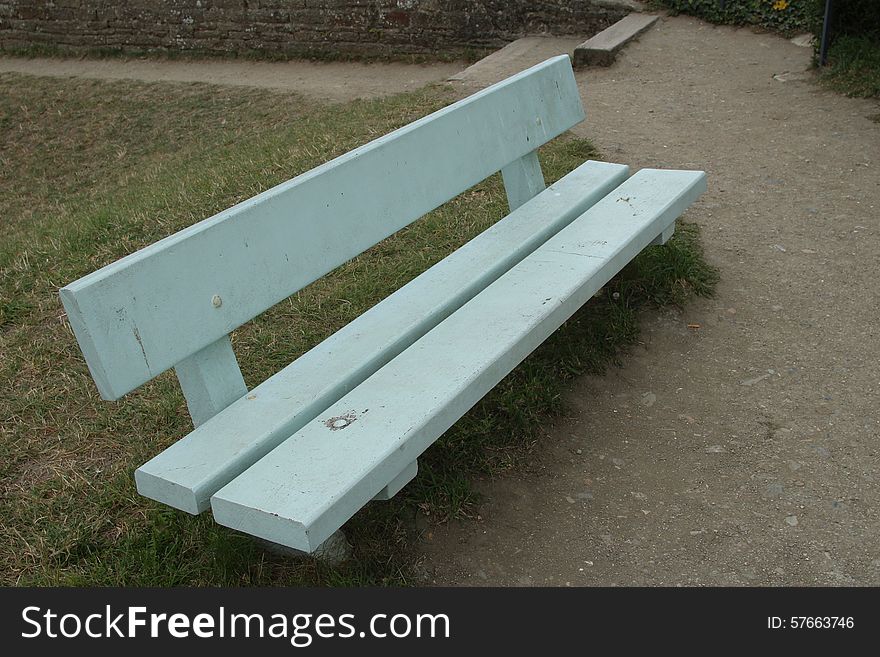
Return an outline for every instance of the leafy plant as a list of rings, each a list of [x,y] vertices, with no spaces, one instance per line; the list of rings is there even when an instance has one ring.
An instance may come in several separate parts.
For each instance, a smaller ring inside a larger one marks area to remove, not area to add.
[[[656,0],[655,4],[669,9],[674,13],[682,13],[695,16],[717,24],[753,25],[788,34],[800,32],[814,31],[821,22],[821,5],[825,5],[823,0]]]

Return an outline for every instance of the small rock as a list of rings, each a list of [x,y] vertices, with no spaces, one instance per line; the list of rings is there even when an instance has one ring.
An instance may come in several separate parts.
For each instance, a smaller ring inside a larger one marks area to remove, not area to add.
[[[577,449],[576,448],[575,453],[579,455],[583,453],[581,449]]]
[[[768,370],[768,373],[759,376],[751,379],[741,381],[741,386],[751,386],[764,380],[770,377],[772,375]]]
[[[647,392],[642,395],[641,404],[647,408],[651,407],[655,403],[657,399],[656,394],[651,392]]]
[[[772,76],[774,80],[781,82],[786,82],[793,81],[804,80],[808,77],[806,73],[785,71],[786,72],[779,73]]]
[[[577,494],[577,498],[583,500],[588,501],[594,499],[594,497],[592,493],[588,491]]]
[[[294,548],[262,539],[257,539],[256,543],[271,553],[282,556],[300,558],[310,556],[329,565],[335,566],[340,565],[349,559],[352,555],[352,548],[341,530],[337,530],[309,555]]]
[[[793,527],[798,525],[799,524],[798,519],[796,515],[790,515],[785,518],[785,521],[788,525]]]
[[[430,527],[430,518],[420,511],[415,514],[414,524],[417,531],[422,532],[427,531]]]
[[[782,483],[777,482],[767,485],[767,496],[774,497],[782,495],[784,492],[784,487]]]
[[[774,244],[773,247],[775,249],[778,251],[782,252],[786,252],[786,248],[783,246],[778,244]]]
[[[624,460],[615,457],[611,459],[614,465],[619,467],[623,467],[625,464]]]
[[[727,451],[720,445],[713,445],[705,448],[705,452],[709,454],[717,454],[724,453]]]
[[[575,499],[570,496],[566,496],[565,498],[568,503],[573,504],[575,503]]]

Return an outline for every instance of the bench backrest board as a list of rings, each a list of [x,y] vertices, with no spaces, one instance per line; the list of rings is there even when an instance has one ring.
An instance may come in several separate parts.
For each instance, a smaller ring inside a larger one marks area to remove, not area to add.
[[[225,335],[277,303],[497,171],[502,170],[511,205],[519,204],[544,187],[534,150],[583,120],[584,114],[568,57],[561,55],[365,145],[87,275],[60,290],[63,304],[101,395],[106,399],[118,398],[161,373],[186,361],[189,370],[211,381],[211,362],[230,358],[237,373],[237,366]],[[214,373],[224,377],[222,364]]]

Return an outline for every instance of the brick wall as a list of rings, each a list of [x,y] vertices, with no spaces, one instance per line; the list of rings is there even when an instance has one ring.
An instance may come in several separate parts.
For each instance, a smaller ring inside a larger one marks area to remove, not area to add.
[[[495,48],[526,34],[577,34],[586,37],[616,21],[627,12],[604,0],[249,0],[130,0],[124,3],[89,0],[0,0],[0,48],[13,49],[46,46],[67,50],[198,51],[205,53],[258,52],[265,54],[323,56],[337,54],[377,55],[459,53],[467,50]]]

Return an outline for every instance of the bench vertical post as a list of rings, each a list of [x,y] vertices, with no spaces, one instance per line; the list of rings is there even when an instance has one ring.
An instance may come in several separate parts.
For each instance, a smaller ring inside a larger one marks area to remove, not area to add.
[[[649,245],[662,245],[666,243],[673,236],[675,227],[675,223],[674,222],[662,231],[663,232],[654,239]]]
[[[538,158],[537,151],[532,151],[501,169],[502,176],[509,204],[509,209],[511,212],[545,189],[546,185]]]
[[[246,394],[247,390],[228,335],[226,335],[177,364],[175,368],[194,426],[199,426],[237,399]]]
[[[411,481],[414,479],[418,472],[418,461],[414,460],[399,474],[380,491],[373,499],[382,501],[391,499]]]

